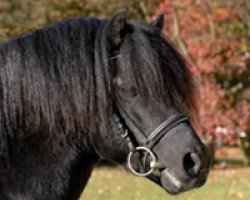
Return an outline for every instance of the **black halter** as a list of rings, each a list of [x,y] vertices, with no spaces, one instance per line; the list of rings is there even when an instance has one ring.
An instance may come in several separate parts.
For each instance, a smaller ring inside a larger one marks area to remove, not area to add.
[[[156,158],[153,152],[152,153],[152,148],[160,141],[162,137],[166,134],[173,128],[184,122],[189,122],[189,118],[186,114],[182,113],[177,113],[173,115],[169,118],[164,121],[152,131],[148,137],[146,137],[144,133],[136,126],[128,116],[125,111],[123,111],[122,107],[118,105],[119,117],[115,115],[115,122],[118,123],[120,128],[122,127],[121,118],[126,124],[125,119],[130,122],[134,128],[139,131],[136,131],[137,135],[134,134],[128,130],[129,128],[128,126],[124,127],[124,133],[120,137],[124,138],[130,151],[129,155],[128,156],[128,166],[131,172],[138,176],[146,176],[153,172],[154,169],[159,168],[167,168],[162,163],[156,162]],[[142,157],[140,162],[141,162],[143,172],[141,173],[134,170],[131,164],[131,160],[130,160],[133,154],[139,151],[143,152],[143,157]],[[146,172],[146,162],[148,158],[149,155],[151,157],[150,170]]]
[[[167,168],[163,164],[156,162],[156,158],[153,152],[152,153],[152,148],[160,141],[162,137],[166,134],[173,128],[181,123],[189,122],[189,117],[182,113],[178,113],[173,115],[167,119],[154,129],[147,138],[144,133],[136,125],[130,118],[116,100],[115,106],[119,112],[114,114],[115,122],[118,124],[119,128],[122,128],[121,117],[124,122],[129,121],[130,126],[132,125],[134,130],[137,134],[135,135],[130,132],[128,126],[124,127],[125,128],[124,133],[120,136],[125,139],[130,152],[128,156],[128,166],[132,173],[138,176],[146,176],[153,172],[154,169],[159,168]],[[132,166],[130,160],[133,154],[138,151],[143,151],[144,155],[140,163],[143,163],[144,173],[140,173],[135,171]],[[111,65],[111,61],[115,60],[121,56],[118,51],[113,53],[113,54],[109,56],[109,61]],[[152,160],[150,164],[150,170],[146,173],[146,162],[149,154]]]

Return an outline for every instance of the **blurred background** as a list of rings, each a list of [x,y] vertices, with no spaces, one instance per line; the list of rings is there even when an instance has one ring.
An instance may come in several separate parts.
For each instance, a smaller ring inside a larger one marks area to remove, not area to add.
[[[196,127],[203,141],[207,143],[210,147],[213,158],[213,168],[207,184],[201,189],[176,197],[171,197],[159,188],[143,179],[136,178],[127,174],[118,168],[101,167],[94,172],[82,198],[87,199],[149,199],[154,200],[163,199],[211,199],[215,200],[228,199],[250,199],[250,74],[250,0],[129,0],[123,1],[107,0],[0,0],[0,44],[14,36],[43,27],[57,20],[74,16],[95,16],[102,17],[111,16],[120,9],[126,7],[130,10],[127,17],[149,22],[162,12],[166,12],[164,28],[164,34],[173,41],[187,59],[195,76],[200,89],[199,94],[199,105],[200,109],[199,118]]]

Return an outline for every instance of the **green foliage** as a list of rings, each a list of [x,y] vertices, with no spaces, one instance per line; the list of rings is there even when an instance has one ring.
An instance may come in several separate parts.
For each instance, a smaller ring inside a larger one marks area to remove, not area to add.
[[[22,33],[34,30],[44,26],[54,21],[64,18],[76,16],[88,16],[93,15],[101,17],[111,16],[119,10],[123,8],[128,8],[128,17],[138,19],[150,21],[150,17],[156,5],[157,1],[155,3],[147,4],[147,0],[130,0],[126,1],[106,0],[35,0],[0,0],[0,42],[2,42],[13,36],[18,35]]]
[[[234,43],[231,48],[223,52],[218,53],[225,58],[224,62],[222,63],[226,69],[223,73],[217,72],[215,74],[218,81],[222,86],[225,91],[227,96],[230,100],[233,105],[239,101],[242,92],[245,89],[250,87],[250,24],[250,2],[246,0],[242,0],[238,1],[234,0],[230,0],[229,3],[234,3],[232,7],[232,11],[231,18],[228,18],[222,22],[218,28],[219,33],[225,36],[228,40],[228,42]],[[229,62],[232,57],[235,57],[233,61]],[[237,61],[237,57],[240,58]]]
[[[236,67],[229,71],[223,74],[217,73],[215,73],[215,76],[217,80],[222,86],[226,92],[227,98],[229,98],[231,103],[233,105],[239,101],[241,100],[241,94],[245,89],[250,87],[250,58],[247,58],[244,62],[245,68],[243,71],[240,69]]]

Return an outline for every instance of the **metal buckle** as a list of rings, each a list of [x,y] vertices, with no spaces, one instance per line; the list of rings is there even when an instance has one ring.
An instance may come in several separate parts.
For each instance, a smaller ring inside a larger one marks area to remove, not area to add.
[[[128,154],[127,163],[128,163],[128,167],[133,174],[137,176],[144,177],[149,175],[153,172],[154,168],[155,170],[154,163],[156,163],[156,158],[154,154],[149,148],[140,146],[141,147],[136,147],[135,151],[132,152],[132,151]],[[132,155],[137,151],[145,151],[149,154],[152,159],[152,160],[150,164],[150,170],[146,172],[142,173],[134,171],[136,170],[132,167],[131,163],[131,159]]]

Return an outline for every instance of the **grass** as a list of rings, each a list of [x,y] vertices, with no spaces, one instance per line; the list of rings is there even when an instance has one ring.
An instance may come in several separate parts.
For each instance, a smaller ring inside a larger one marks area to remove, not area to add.
[[[164,200],[225,200],[250,200],[250,168],[244,168],[220,170],[212,170],[206,185],[201,188],[197,189],[175,196],[171,196],[162,189],[144,178],[139,178],[131,175],[118,168],[111,168],[103,167],[95,170],[92,175],[90,180],[81,197],[80,200]]]

